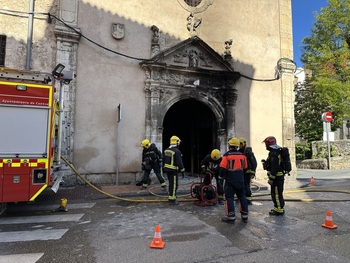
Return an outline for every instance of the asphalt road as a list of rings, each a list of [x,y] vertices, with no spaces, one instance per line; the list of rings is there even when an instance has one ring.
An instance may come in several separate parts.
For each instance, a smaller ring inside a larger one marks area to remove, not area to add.
[[[225,207],[220,205],[203,207],[194,205],[192,200],[183,202],[178,206],[170,206],[165,202],[146,202],[150,199],[161,198],[148,195],[128,198],[136,201],[124,201],[93,195],[82,195],[74,200],[69,200],[67,212],[52,212],[57,208],[57,204],[48,199],[32,204],[10,206],[7,211],[0,219],[0,263],[23,262],[140,262],[201,262],[212,263],[243,262],[247,263],[260,262],[319,262],[350,262],[349,242],[350,238],[350,175],[346,172],[339,172],[331,178],[321,172],[305,170],[303,175],[299,173],[297,179],[306,184],[312,175],[318,183],[295,190],[287,189],[285,195],[286,201],[286,215],[278,217],[269,216],[268,212],[272,207],[268,190],[255,191],[253,204],[250,208],[248,224],[240,221],[238,203],[236,209],[238,218],[234,224],[228,224],[220,221],[225,212]],[[166,243],[163,249],[150,249],[150,244],[154,238],[156,225],[161,227],[161,239]],[[330,229],[320,226],[325,223],[327,209],[332,213],[332,222],[338,228]]]

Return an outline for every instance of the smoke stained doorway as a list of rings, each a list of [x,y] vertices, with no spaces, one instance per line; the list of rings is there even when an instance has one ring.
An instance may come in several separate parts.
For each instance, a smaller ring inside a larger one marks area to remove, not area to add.
[[[171,136],[176,135],[182,140],[179,148],[182,152],[184,165],[187,172],[195,173],[196,174],[200,172],[200,161],[215,148],[219,147],[217,132],[217,124],[214,113],[204,104],[194,99],[185,99],[174,104],[167,112],[164,118],[163,125],[163,137],[162,135],[163,150],[169,146]]]

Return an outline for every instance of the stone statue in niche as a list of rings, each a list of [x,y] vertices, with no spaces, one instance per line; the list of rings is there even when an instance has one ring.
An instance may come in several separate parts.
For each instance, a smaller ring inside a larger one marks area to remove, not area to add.
[[[189,67],[198,67],[198,66],[199,60],[198,62],[199,57],[197,51],[195,50],[191,50],[189,53]]]
[[[159,28],[156,26],[154,25],[150,27],[153,32],[151,47],[151,49],[152,55],[153,55],[157,54],[160,50],[160,43],[159,45],[160,33]]]
[[[231,48],[233,41],[232,39],[225,41],[225,46],[224,57],[225,59],[232,58],[231,53]]]
[[[159,28],[157,26],[153,25],[152,27],[151,25],[151,29],[153,32],[152,41],[152,45],[155,44],[159,44],[159,39],[160,35]]]

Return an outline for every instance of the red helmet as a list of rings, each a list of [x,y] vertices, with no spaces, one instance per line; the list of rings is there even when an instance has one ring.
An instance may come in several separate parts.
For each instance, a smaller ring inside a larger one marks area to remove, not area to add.
[[[272,136],[269,136],[265,138],[263,142],[265,143],[266,147],[273,145],[276,145],[277,144],[276,139],[276,138]]]

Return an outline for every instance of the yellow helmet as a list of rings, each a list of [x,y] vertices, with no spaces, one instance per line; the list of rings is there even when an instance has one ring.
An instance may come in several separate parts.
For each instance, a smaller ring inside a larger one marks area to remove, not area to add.
[[[239,140],[241,145],[242,144],[244,147],[246,144],[246,139],[244,137],[240,137]]]
[[[228,142],[229,146],[238,147],[239,147],[240,143],[239,139],[235,137],[231,138]]]
[[[180,138],[176,136],[172,136],[170,139],[170,144],[172,145],[177,144],[175,145],[179,145],[181,141]]]
[[[145,139],[141,142],[140,146],[141,146],[147,149],[148,148],[149,148],[151,144],[149,140],[147,139]]]
[[[214,160],[218,160],[221,156],[221,154],[219,150],[217,149],[213,149],[215,150],[212,150],[211,154],[211,158]]]

